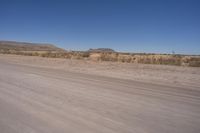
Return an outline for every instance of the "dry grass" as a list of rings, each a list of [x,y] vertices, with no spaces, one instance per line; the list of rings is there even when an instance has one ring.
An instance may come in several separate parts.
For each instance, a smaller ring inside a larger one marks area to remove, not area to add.
[[[44,57],[57,58],[76,59],[83,59],[97,61],[107,61],[120,62],[133,63],[152,64],[159,64],[170,65],[185,66],[200,67],[200,56],[191,56],[181,55],[161,54],[133,54],[127,53],[107,52],[81,52],[73,51],[69,52],[53,51],[25,51],[5,50],[0,50],[0,53],[7,54],[25,55],[30,56],[37,56]]]

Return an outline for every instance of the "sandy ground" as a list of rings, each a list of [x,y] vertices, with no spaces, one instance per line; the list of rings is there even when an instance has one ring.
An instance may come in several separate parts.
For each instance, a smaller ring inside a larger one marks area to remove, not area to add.
[[[99,62],[83,60],[74,60],[54,58],[46,58],[30,56],[26,56],[6,55],[1,55],[0,53],[0,60],[2,61],[6,61],[11,63],[20,64],[31,66],[47,68],[56,69],[60,69],[60,70],[73,72],[90,74],[94,75],[98,75],[117,78],[124,79],[128,79],[130,80],[146,82],[158,84],[168,84],[176,86],[191,87],[199,87],[200,85],[200,68],[196,67],[170,66],[164,65],[160,65],[138,64],[125,63],[111,62]]]
[[[64,133],[68,132],[97,133],[199,133],[200,129],[200,68],[153,65],[131,64],[104,62],[100,62],[59,59],[55,59],[35,57],[8,55],[0,55],[0,133]]]

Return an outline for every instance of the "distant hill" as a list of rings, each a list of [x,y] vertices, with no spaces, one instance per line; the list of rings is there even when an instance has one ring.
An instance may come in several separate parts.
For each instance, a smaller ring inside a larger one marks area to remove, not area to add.
[[[89,49],[88,52],[116,52],[112,49],[108,48],[99,48],[95,49]]]
[[[22,42],[8,41],[0,41],[0,48],[1,52],[2,50],[6,51],[7,50],[22,51],[64,51],[66,50],[57,47],[51,44],[47,44],[33,43]]]

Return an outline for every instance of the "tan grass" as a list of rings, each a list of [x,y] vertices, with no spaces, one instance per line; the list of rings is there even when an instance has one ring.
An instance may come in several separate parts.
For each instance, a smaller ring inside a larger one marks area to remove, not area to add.
[[[1,48],[0,53],[7,54],[15,54],[19,55],[36,56],[44,57],[57,58],[76,59],[84,59],[96,61],[109,61],[118,62],[133,63],[152,64],[161,64],[168,65],[187,66],[200,67],[200,56],[191,56],[181,55],[161,54],[133,54],[127,53],[107,52],[80,52],[74,51],[70,52],[46,51],[26,51],[4,50],[2,50]]]

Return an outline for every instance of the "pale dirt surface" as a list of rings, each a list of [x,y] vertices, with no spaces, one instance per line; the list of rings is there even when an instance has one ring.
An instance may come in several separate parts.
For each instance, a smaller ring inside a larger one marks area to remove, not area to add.
[[[161,84],[168,84],[176,86],[181,86],[195,87],[199,87],[200,85],[200,68],[196,67],[171,66],[163,65],[138,64],[111,62],[99,62],[83,60],[75,60],[55,58],[46,58],[30,56],[4,55],[0,55],[0,60],[4,60],[8,62],[32,66],[48,68],[59,69],[65,71],[83,73],[95,75],[99,75],[117,78],[124,79],[128,79],[132,80],[152,83]]]
[[[97,62],[59,59],[9,55],[0,55],[0,132],[3,133],[91,133],[200,133],[200,89],[199,85],[200,73],[200,68],[168,66],[152,65],[130,64],[103,62],[99,63]]]

